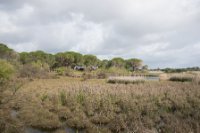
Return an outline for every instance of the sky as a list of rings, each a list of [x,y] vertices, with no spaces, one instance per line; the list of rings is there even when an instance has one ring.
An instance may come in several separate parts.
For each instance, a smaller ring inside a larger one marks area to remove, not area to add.
[[[0,0],[0,42],[6,44],[10,47],[19,52],[28,51],[42,50],[46,52],[53,53],[68,51],[75,51],[84,54],[94,54],[101,59],[110,59],[114,57],[133,58],[140,58],[151,68],[158,68],[171,67],[175,68],[179,67],[200,66],[200,0]]]

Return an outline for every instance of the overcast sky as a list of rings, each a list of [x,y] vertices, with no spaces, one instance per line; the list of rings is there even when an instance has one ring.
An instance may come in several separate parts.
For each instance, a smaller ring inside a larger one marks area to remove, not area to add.
[[[133,58],[140,58],[152,68],[163,67],[177,67],[200,66],[200,0],[0,0],[0,42],[8,44],[8,46],[20,52],[25,51],[43,50],[44,51],[53,53],[67,51],[76,51],[85,54],[95,54],[101,59],[114,57]]]

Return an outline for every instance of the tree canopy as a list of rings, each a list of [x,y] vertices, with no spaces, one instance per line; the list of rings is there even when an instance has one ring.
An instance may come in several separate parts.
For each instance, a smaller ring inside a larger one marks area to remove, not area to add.
[[[129,70],[134,70],[134,71],[140,68],[148,69],[146,68],[148,67],[142,67],[143,63],[144,62],[140,59],[132,58],[133,59],[128,59],[126,60],[120,57],[116,57],[110,60],[101,60],[97,58],[97,56],[90,54],[83,55],[80,53],[71,51],[61,52],[54,54],[47,53],[43,51],[40,50],[31,52],[24,52],[18,53],[8,47],[4,44],[0,43],[0,58],[9,61],[9,60],[18,59],[19,57],[19,62],[23,65],[36,63],[40,62],[43,64],[47,64],[51,71],[52,70],[61,67],[69,67],[74,68],[74,66],[82,66],[87,67],[96,66],[106,69],[112,67],[121,68],[119,69],[125,68]]]

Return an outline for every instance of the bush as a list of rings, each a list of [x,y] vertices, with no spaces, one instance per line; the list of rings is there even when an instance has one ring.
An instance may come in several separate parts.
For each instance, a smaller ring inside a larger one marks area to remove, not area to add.
[[[13,66],[8,62],[4,60],[0,60],[0,84],[1,84],[5,82],[11,78],[15,71]]]
[[[21,69],[20,70],[20,77],[35,78],[44,78],[48,77],[49,68],[48,64],[40,62],[40,61],[36,62],[31,62],[33,63],[23,65]]]
[[[97,74],[97,78],[99,79],[103,79],[107,78],[108,74],[107,74],[106,70],[102,70],[102,69],[98,71]]]
[[[55,68],[56,73],[61,76],[73,76],[73,70],[70,68],[64,67],[60,67],[56,69]]]
[[[82,75],[83,81],[94,78],[94,77],[91,73],[87,72],[84,72]]]

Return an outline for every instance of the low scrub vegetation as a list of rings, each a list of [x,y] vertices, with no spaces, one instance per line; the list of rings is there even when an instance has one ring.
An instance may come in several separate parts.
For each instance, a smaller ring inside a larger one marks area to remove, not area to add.
[[[29,64],[26,64],[21,67],[19,71],[19,76],[25,78],[47,78],[49,73],[49,68],[48,64],[40,62],[40,61],[36,62],[33,62]]]

